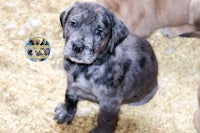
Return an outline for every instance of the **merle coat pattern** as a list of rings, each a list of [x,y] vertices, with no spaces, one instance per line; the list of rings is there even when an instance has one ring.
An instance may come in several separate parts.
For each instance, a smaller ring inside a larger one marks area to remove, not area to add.
[[[55,110],[55,115],[54,117],[58,123],[65,123],[70,124],[72,121],[77,109],[77,102],[83,99],[98,103],[100,107],[98,117],[98,124],[95,128],[91,130],[91,133],[112,133],[116,129],[118,118],[118,113],[121,105],[125,103],[132,103],[136,105],[140,105],[146,103],[152,98],[156,91],[158,69],[156,57],[149,43],[145,40],[130,33],[124,24],[116,18],[116,16],[107,9],[95,3],[76,3],[69,8],[61,13],[60,19],[63,30],[63,36],[66,41],[64,48],[64,68],[67,73],[67,88],[65,96],[65,102],[58,105]]]

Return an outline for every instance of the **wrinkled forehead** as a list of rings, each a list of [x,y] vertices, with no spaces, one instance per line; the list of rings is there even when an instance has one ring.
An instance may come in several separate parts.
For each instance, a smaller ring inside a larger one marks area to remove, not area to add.
[[[98,6],[94,7],[82,7],[78,6],[74,8],[71,12],[69,16],[69,20],[73,20],[73,19],[83,24],[88,25],[92,25],[90,24],[94,25],[96,24],[100,25],[98,24],[105,26],[107,28],[109,28],[110,21],[109,16],[106,10],[106,9],[103,8]]]

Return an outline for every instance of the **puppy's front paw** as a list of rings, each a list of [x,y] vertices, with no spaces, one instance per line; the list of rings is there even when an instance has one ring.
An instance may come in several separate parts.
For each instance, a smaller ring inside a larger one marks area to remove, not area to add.
[[[73,114],[68,113],[66,108],[65,104],[61,103],[62,104],[58,104],[55,109],[54,119],[57,120],[58,125],[59,124],[61,124],[65,122],[68,124],[70,124],[72,122],[74,114],[72,113]]]

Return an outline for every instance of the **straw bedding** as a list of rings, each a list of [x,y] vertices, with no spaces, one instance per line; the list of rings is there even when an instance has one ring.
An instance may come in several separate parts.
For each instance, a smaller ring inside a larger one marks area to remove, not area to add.
[[[62,67],[62,52],[64,41],[62,38],[62,30],[59,21],[59,13],[75,1],[63,0],[58,1],[54,0],[43,1],[35,0],[17,0],[13,1],[9,0],[1,0],[0,14],[0,75],[0,133],[86,133],[95,125],[98,111],[98,105],[87,101],[81,102],[78,106],[78,110],[72,125],[57,125],[53,119],[54,109],[57,103],[63,101],[66,85],[66,77]],[[155,97],[147,104],[143,106],[135,107],[123,105],[120,112],[120,119],[116,132],[117,133],[194,133],[193,117],[197,104],[197,99],[196,95],[197,87],[200,81],[200,39],[176,38],[171,40],[164,37],[157,31],[149,39],[156,53],[159,63],[159,89]],[[49,58],[42,62],[33,62],[26,58],[24,51],[25,43],[31,34],[38,36],[44,36],[49,42],[51,46],[51,54]]]

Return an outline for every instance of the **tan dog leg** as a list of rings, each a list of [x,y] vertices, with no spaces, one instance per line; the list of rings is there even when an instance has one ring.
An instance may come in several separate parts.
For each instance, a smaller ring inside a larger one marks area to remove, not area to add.
[[[171,27],[173,28],[169,27],[165,28],[161,30],[161,33],[165,36],[169,38],[171,38],[179,36],[187,33],[191,33],[196,31],[194,26],[192,25],[182,25],[178,27]]]
[[[191,0],[189,7],[188,14],[188,24],[177,27],[167,28],[163,28],[165,29],[161,30],[161,33],[165,36],[169,38],[178,37],[176,36],[191,37],[195,37],[200,38],[200,7],[199,9],[200,5],[200,0]]]
[[[195,127],[197,131],[197,133],[200,133],[200,87],[199,85],[198,93],[197,97],[198,95],[198,101],[199,105],[195,113],[194,117],[194,121]]]
[[[189,8],[189,24],[195,25],[196,27],[196,29],[200,30],[200,0],[191,0]]]
[[[185,33],[179,36],[184,37],[189,37],[200,38],[200,32],[193,32],[189,33]]]

